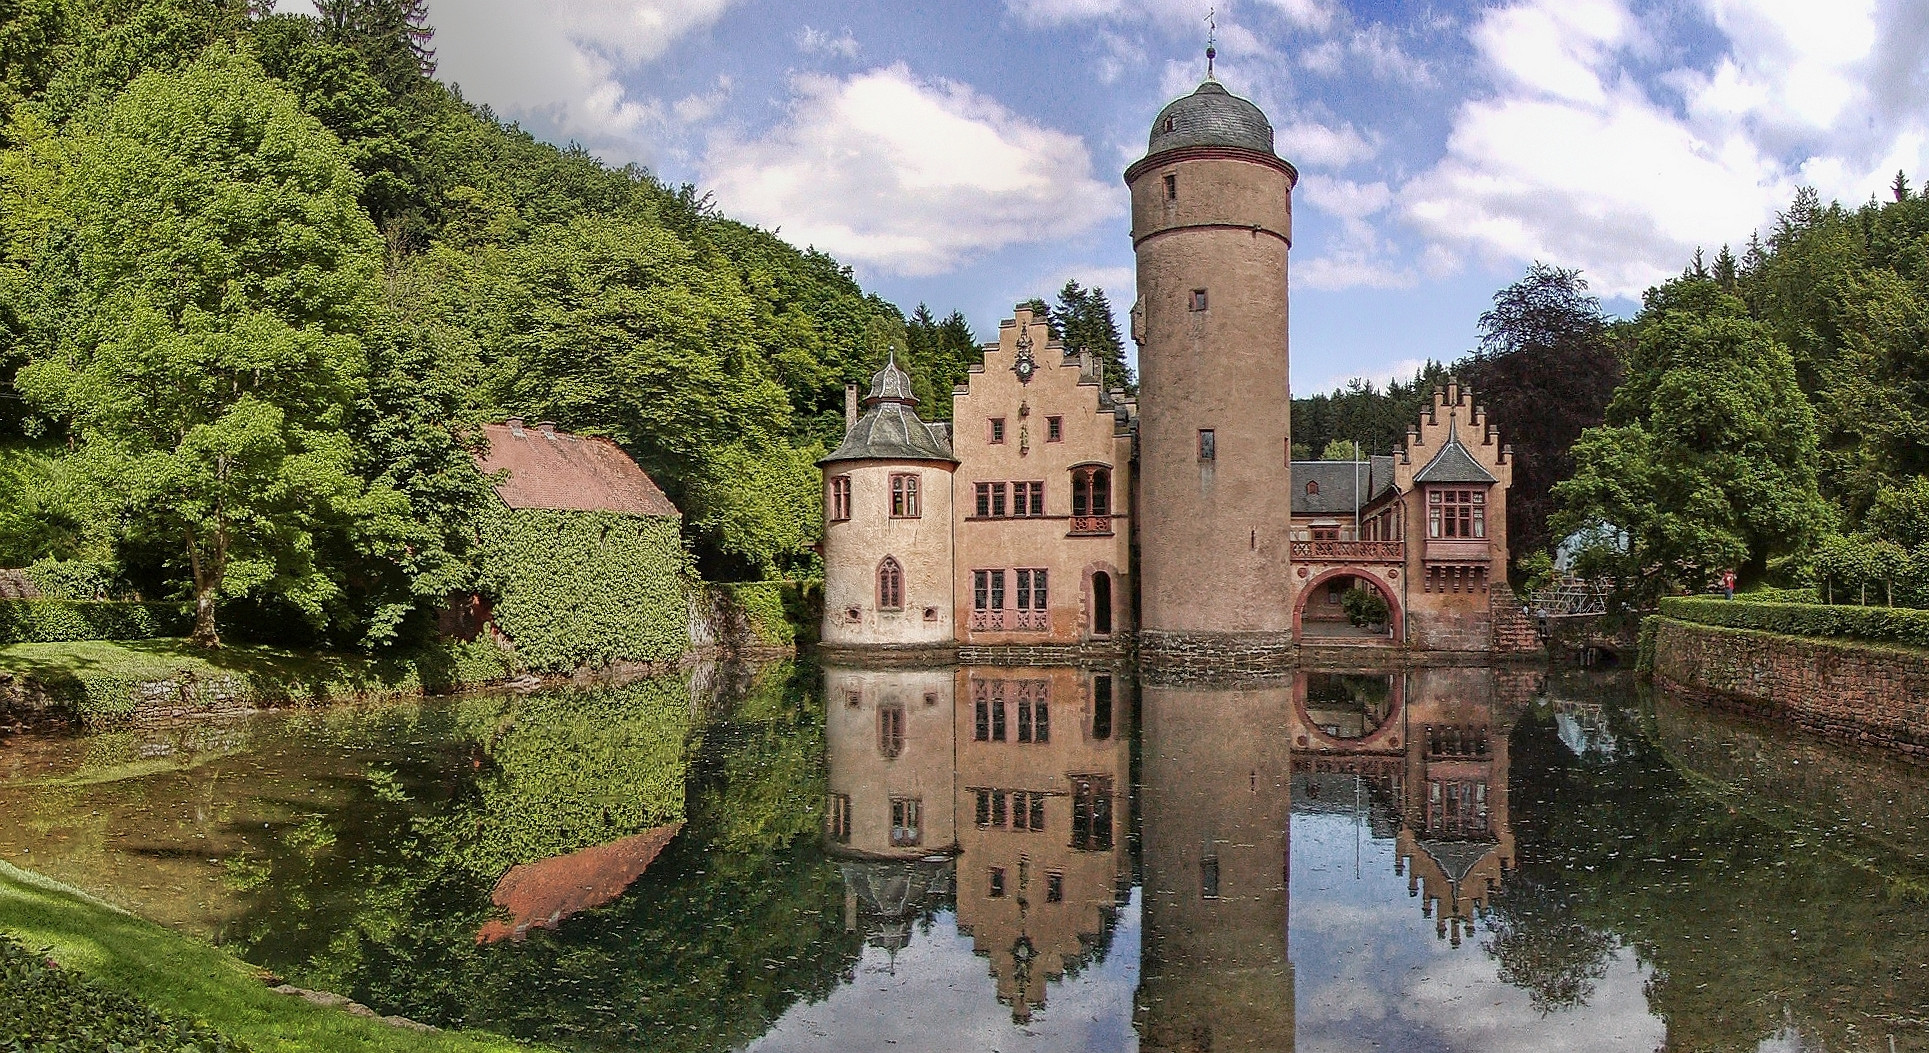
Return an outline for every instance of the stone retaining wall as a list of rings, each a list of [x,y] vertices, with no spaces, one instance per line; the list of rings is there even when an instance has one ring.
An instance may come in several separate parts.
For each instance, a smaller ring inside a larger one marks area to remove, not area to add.
[[[1657,684],[1694,697],[1747,712],[1789,721],[1830,737],[1884,746],[1914,757],[1929,759],[1929,653],[1844,641],[1810,639],[1695,624],[1658,617],[1654,646],[1653,677]]]
[[[1290,632],[1220,633],[1186,633],[1155,631],[1141,631],[1138,641],[1141,666],[1148,669],[1196,672],[1210,675],[1282,669],[1295,660],[1297,650]]]

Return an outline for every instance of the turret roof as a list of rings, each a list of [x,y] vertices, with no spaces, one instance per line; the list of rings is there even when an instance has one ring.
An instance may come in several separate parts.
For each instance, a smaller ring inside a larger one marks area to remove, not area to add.
[[[843,461],[871,460],[939,461],[957,463],[948,434],[943,425],[924,423],[917,415],[909,376],[895,365],[894,352],[885,367],[874,376],[864,411],[849,429],[837,449],[819,461],[820,465]]]
[[[1269,121],[1256,104],[1232,94],[1216,80],[1208,79],[1192,93],[1171,102],[1159,113],[1150,133],[1147,156],[1189,146],[1224,146],[1242,148],[1274,156],[1274,133]]]

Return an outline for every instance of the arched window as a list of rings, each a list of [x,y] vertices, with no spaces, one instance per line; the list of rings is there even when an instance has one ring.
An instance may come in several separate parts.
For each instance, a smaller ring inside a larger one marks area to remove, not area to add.
[[[1092,575],[1092,609],[1091,614],[1093,635],[1110,635],[1112,631],[1112,584],[1110,574],[1099,570]]]
[[[892,557],[888,556],[880,563],[877,574],[877,595],[879,608],[883,610],[900,610],[904,607],[903,590],[903,571],[901,565]]]
[[[1073,516],[1106,516],[1110,514],[1111,499],[1110,470],[1103,466],[1086,466],[1073,469]]]

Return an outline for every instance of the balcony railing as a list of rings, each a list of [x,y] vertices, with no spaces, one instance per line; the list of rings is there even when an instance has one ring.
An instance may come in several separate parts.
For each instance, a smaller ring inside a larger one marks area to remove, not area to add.
[[[1044,632],[1050,630],[1050,618],[1048,610],[974,610],[969,617],[969,630],[976,632],[1016,631],[1025,632]]]
[[[1424,558],[1429,562],[1472,564],[1491,562],[1490,543],[1484,539],[1428,539],[1425,543]]]
[[[1296,540],[1291,543],[1291,556],[1294,560],[1361,563],[1401,563],[1406,558],[1404,541],[1312,540]]]
[[[1068,533],[1072,535],[1109,536],[1114,533],[1112,519],[1109,515],[1097,516],[1075,516],[1070,517],[1070,525]]]

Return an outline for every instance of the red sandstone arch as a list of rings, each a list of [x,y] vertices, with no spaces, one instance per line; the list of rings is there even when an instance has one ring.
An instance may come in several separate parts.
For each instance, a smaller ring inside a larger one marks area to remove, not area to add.
[[[1308,670],[1302,669],[1296,674],[1293,692],[1294,714],[1297,726],[1294,730],[1294,745],[1301,750],[1311,748],[1325,753],[1354,755],[1372,753],[1397,753],[1401,748],[1401,737],[1406,697],[1407,675],[1400,671],[1391,671],[1390,707],[1387,716],[1375,730],[1355,740],[1343,739],[1329,735],[1314,723],[1309,712],[1308,695],[1309,685]]]
[[[1306,602],[1318,586],[1336,577],[1351,577],[1363,579],[1376,587],[1388,602],[1390,638],[1395,644],[1404,640],[1404,611],[1397,593],[1390,584],[1371,571],[1353,567],[1337,567],[1318,573],[1300,587],[1295,604],[1292,621],[1293,640],[1297,643],[1302,639],[1302,619]]]

